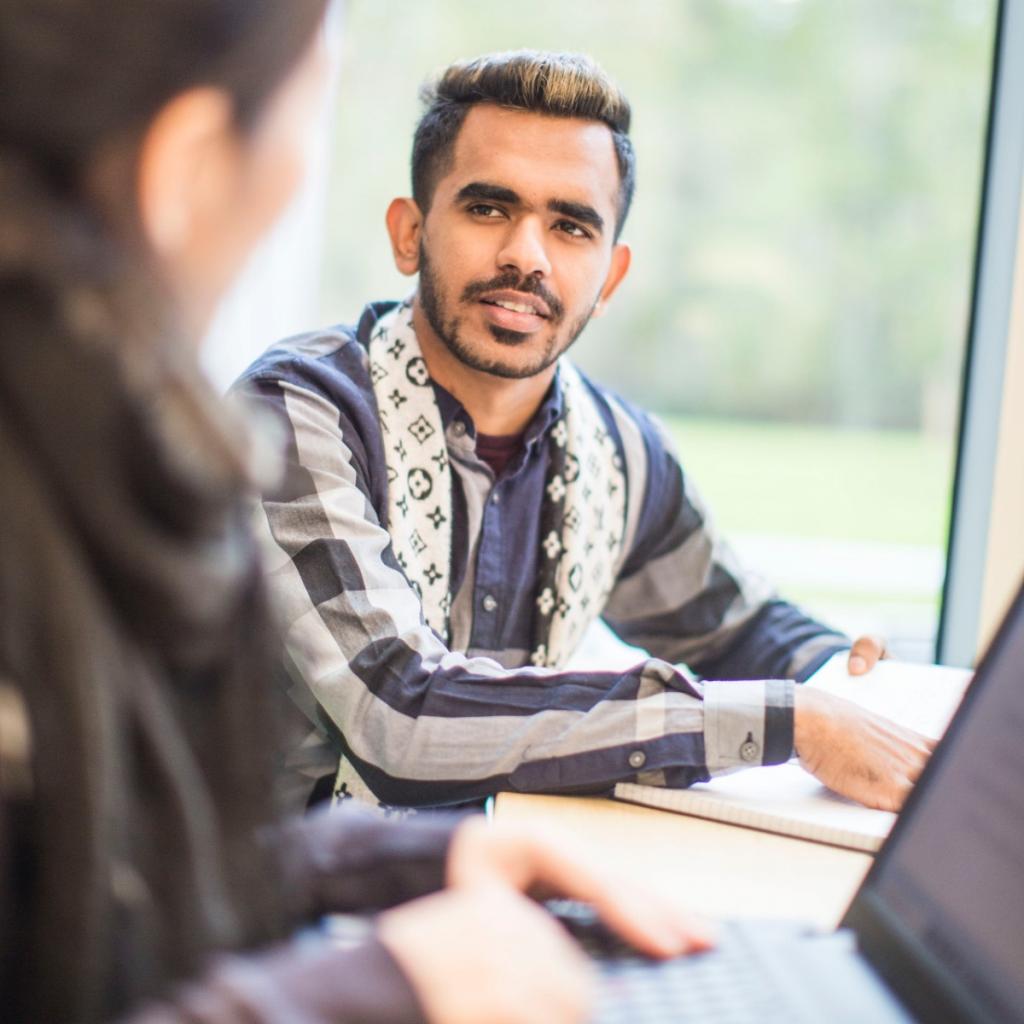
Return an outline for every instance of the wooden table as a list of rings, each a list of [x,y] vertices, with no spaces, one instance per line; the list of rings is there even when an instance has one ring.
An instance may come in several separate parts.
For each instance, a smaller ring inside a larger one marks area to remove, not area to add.
[[[712,917],[762,917],[805,921],[826,929],[835,928],[873,860],[868,854],[605,799],[527,795],[502,792],[495,801],[495,819],[552,824],[601,849],[608,862],[637,873],[659,885],[678,890],[694,910]]]

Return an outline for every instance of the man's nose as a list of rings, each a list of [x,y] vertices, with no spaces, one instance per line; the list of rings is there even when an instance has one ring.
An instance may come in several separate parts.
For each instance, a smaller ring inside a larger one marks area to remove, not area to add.
[[[545,228],[538,217],[527,216],[513,222],[510,226],[497,257],[500,269],[515,268],[523,277],[534,275],[544,278],[550,275],[551,267],[545,244],[546,238]]]

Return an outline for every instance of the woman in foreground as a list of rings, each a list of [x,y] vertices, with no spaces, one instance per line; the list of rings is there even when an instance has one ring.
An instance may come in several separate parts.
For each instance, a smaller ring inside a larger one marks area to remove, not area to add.
[[[225,287],[295,189],[325,74],[320,34],[325,0],[5,0],[0,11],[0,944],[0,999],[4,1020],[24,1022],[168,1022],[571,1021],[585,1015],[589,989],[583,960],[554,923],[521,893],[543,891],[590,899],[625,936],[653,955],[671,955],[698,944],[683,918],[556,842],[439,818],[394,825],[344,812],[280,823],[270,801],[274,725],[268,674],[277,650],[244,501],[261,473],[257,444],[199,375],[195,347]],[[372,937],[346,950],[296,930],[325,912],[386,908]]]

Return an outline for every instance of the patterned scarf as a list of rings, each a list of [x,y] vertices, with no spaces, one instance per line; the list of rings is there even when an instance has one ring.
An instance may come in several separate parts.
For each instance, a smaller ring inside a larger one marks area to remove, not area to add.
[[[535,666],[560,667],[568,661],[588,626],[601,611],[613,584],[625,526],[625,487],[621,459],[593,397],[570,362],[562,358],[558,369],[565,409],[549,433],[549,470],[541,518],[541,557],[535,593],[531,661]],[[449,639],[452,499],[451,472],[440,411],[413,326],[411,305],[408,300],[377,322],[369,342],[370,368],[384,441],[389,493],[389,528],[396,558],[422,602],[426,622],[445,642]]]
[[[549,433],[549,466],[541,517],[541,556],[535,592],[530,661],[537,667],[565,666],[589,625],[599,615],[613,585],[624,536],[626,491],[621,459],[589,390],[567,359],[559,362],[559,377],[563,390],[563,412]],[[447,643],[450,639],[452,519],[452,477],[441,414],[413,325],[410,299],[378,320],[369,341],[370,371],[383,438],[388,481],[388,527],[396,559],[420,599],[426,623]],[[336,801],[352,798],[383,807],[348,758],[341,756],[333,793]]]

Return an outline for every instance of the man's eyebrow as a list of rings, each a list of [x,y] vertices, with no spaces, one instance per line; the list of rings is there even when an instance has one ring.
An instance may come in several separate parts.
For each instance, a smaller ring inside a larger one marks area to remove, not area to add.
[[[484,182],[473,182],[460,189],[456,196],[456,202],[462,202],[468,200],[473,200],[499,202],[508,205],[519,205],[521,201],[519,195],[509,188]]]
[[[460,189],[456,195],[456,202],[474,201],[497,202],[509,206],[519,206],[522,202],[521,197],[513,190],[503,186],[485,182],[471,182]],[[598,234],[603,233],[604,221],[600,214],[590,205],[569,200],[553,199],[547,203],[548,210],[571,218],[594,229]]]
[[[548,202],[548,209],[571,218],[594,229],[597,233],[602,233],[604,228],[604,221],[600,214],[591,206],[573,201],[556,199]]]

